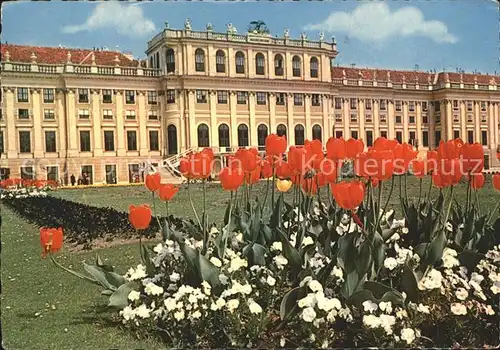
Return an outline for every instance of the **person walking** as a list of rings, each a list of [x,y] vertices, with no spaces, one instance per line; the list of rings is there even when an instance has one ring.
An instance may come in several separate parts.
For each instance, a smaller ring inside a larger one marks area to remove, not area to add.
[[[75,176],[74,175],[73,173],[70,177],[70,181],[72,186],[75,186],[76,180]]]

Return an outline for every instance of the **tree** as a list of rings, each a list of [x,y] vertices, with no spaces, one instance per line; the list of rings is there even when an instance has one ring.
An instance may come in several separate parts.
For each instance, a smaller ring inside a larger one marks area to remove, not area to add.
[[[251,21],[248,27],[248,31],[251,32],[255,32],[259,34],[269,34],[269,30],[267,27],[265,22],[261,20]]]

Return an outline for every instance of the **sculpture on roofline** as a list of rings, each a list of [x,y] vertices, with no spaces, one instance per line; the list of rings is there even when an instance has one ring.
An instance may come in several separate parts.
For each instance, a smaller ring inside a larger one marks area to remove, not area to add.
[[[192,28],[191,23],[191,19],[187,18],[185,20],[185,30],[191,30]]]
[[[233,34],[237,33],[237,31],[236,27],[233,26],[232,23],[228,23],[227,26],[227,32]]]
[[[324,32],[320,32],[319,35],[319,39],[321,42],[324,41]]]
[[[207,32],[208,31],[212,31],[213,30],[213,26],[212,23],[209,22],[206,27]]]
[[[251,21],[248,27],[248,32],[256,34],[269,34],[269,30],[267,27],[265,22],[261,20],[257,20],[257,21]]]
[[[306,39],[307,41],[307,36],[305,32],[301,33],[301,40],[305,41]]]
[[[285,38],[289,38],[289,29],[285,29],[284,32],[284,36]]]
[[[165,28],[168,29],[169,29],[169,22],[167,21],[165,21]]]

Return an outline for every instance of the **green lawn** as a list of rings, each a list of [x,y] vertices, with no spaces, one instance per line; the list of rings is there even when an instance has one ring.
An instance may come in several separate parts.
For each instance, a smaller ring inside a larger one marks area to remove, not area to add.
[[[124,330],[108,322],[109,314],[97,312],[98,307],[106,303],[106,298],[100,296],[99,288],[79,280],[56,268],[49,260],[40,258],[38,230],[13,213],[3,205],[0,205],[3,223],[2,230],[2,296],[1,305],[4,346],[9,349],[107,349],[111,348],[128,349],[144,348],[151,349],[161,347],[154,339],[138,340]],[[72,190],[61,190],[51,193],[55,196],[96,206],[110,206],[127,212],[129,204],[151,203],[151,195],[142,187],[115,187]],[[81,269],[81,261],[93,261],[96,252],[114,264],[118,272],[123,273],[131,266],[140,262],[138,244],[129,244],[102,249],[97,249],[92,252],[71,252],[65,251],[57,257],[65,265]],[[207,191],[207,209],[210,221],[220,223],[229,197],[228,193],[221,190],[218,184],[210,184]],[[193,217],[186,190],[183,186],[171,204],[171,213],[177,216]],[[483,210],[491,209],[500,198],[500,192],[493,192],[488,178],[486,189],[480,190],[479,199]],[[202,207],[202,194],[201,187],[191,188],[195,204],[200,211]],[[409,178],[409,196],[417,196],[419,189],[418,182]],[[465,185],[461,184],[455,192],[458,198],[465,200]],[[391,204],[393,208],[398,204],[398,185],[395,190]],[[262,193],[266,186],[264,182],[254,187],[254,193]],[[426,191],[428,183],[426,179],[423,186]],[[384,194],[389,190],[386,184]],[[437,195],[437,190],[433,189],[433,194]]]

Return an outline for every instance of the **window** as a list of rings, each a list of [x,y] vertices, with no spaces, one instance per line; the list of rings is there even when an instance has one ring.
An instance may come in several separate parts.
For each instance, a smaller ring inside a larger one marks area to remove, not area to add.
[[[4,153],[5,149],[4,151],[4,136],[3,131],[0,131],[0,154]]]
[[[80,131],[80,151],[83,152],[90,152],[91,147],[90,144],[90,131]]]
[[[453,130],[453,138],[455,139],[460,138],[460,131],[458,130]]]
[[[261,53],[257,53],[255,57],[255,66],[256,74],[259,75],[264,75],[265,73],[265,59],[263,54]]]
[[[294,106],[302,106],[303,104],[303,95],[301,94],[294,94]]]
[[[441,132],[440,130],[436,130],[435,133],[435,144],[436,146],[440,144],[439,143],[441,139]]]
[[[357,122],[357,114],[355,113],[351,113],[350,116],[350,121],[353,122]]]
[[[265,150],[265,141],[268,135],[268,127],[264,124],[260,124],[257,129],[258,137],[258,146],[260,151]]]
[[[28,92],[28,88],[17,88],[17,101],[20,102],[29,102]]]
[[[88,109],[79,109],[78,115],[79,119],[88,119],[90,118],[90,114]]]
[[[428,117],[429,116],[425,115],[423,117],[422,115],[422,120],[423,124],[428,124]]]
[[[78,102],[81,103],[89,103],[89,90],[87,89],[78,89]]]
[[[485,101],[481,101],[480,106],[482,112],[485,112],[486,110],[486,103]]]
[[[175,53],[173,49],[172,48],[168,48],[166,52],[166,67],[167,73],[174,72],[175,72]]]
[[[342,107],[342,99],[340,98],[335,98],[335,109],[341,109]]]
[[[105,103],[112,103],[112,99],[113,93],[112,95],[112,90],[108,89],[103,89],[102,92],[102,102]]]
[[[415,116],[411,115],[409,117],[409,123],[411,124],[415,124]]]
[[[311,100],[312,106],[320,106],[320,95],[318,94],[312,94],[311,96]]]
[[[414,147],[416,143],[416,135],[415,131],[410,131],[409,134],[409,144],[413,145]]]
[[[198,135],[198,147],[209,147],[209,129],[207,125],[205,124],[200,124],[198,127],[197,131]]]
[[[380,117],[380,122],[382,123],[386,123],[387,121],[387,116],[385,114],[381,114]]]
[[[275,67],[275,75],[278,76],[283,76],[284,74],[283,56],[280,54],[276,54],[275,57],[274,61]]]
[[[115,150],[114,143],[114,131],[110,130],[106,130],[105,132],[104,130],[104,151],[113,151]]]
[[[217,91],[217,99],[219,104],[227,104],[228,100],[228,92],[224,90],[221,90]]]
[[[0,180],[2,180],[9,179],[10,175],[10,169],[5,167],[0,167]]]
[[[56,152],[56,132],[54,131],[45,131],[45,151],[49,153],[49,152],[54,153],[52,152]]]
[[[205,90],[196,90],[196,97],[197,103],[207,103],[207,91]]]
[[[453,121],[455,122],[459,122],[459,116],[456,114],[454,114],[453,117]]]
[[[319,66],[319,62],[317,58],[316,57],[312,57],[310,60],[310,74],[311,78],[318,78]]]
[[[20,167],[21,179],[26,180],[31,180],[35,179],[34,167],[30,166],[22,166]]]
[[[127,131],[127,150],[130,151],[137,151],[137,135],[136,131]]]
[[[129,164],[129,182],[132,183],[138,183],[142,182],[143,173],[140,171],[140,167],[139,164]]]
[[[148,112],[148,119],[151,120],[158,120],[158,111],[156,110],[151,110],[149,111]]]
[[[370,123],[372,122],[372,115],[370,114],[366,114],[365,117],[365,122]]]
[[[129,120],[135,120],[136,118],[136,114],[135,110],[126,110],[126,119]]]
[[[266,105],[267,101],[267,93],[263,92],[257,92],[256,95],[257,105]]]
[[[243,124],[240,124],[238,127],[237,131],[238,133],[238,146],[241,147],[246,147],[249,145],[248,134],[248,129],[247,125]]]
[[[396,125],[397,124],[401,124],[402,122],[402,117],[400,115],[396,115],[395,118]]]
[[[399,143],[400,143],[404,142],[402,141],[403,137],[402,135],[403,135],[402,131],[396,131],[396,138]]]
[[[247,92],[238,91],[237,94],[237,104],[246,104],[247,102]]]
[[[205,70],[205,53],[203,49],[199,48],[195,50],[195,68],[196,72],[204,72]]]
[[[368,110],[372,110],[372,100],[370,99],[365,99],[365,109]]]
[[[150,151],[159,151],[159,132],[156,130],[150,130],[149,133],[149,139]]]
[[[422,111],[427,111],[428,109],[428,105],[427,101],[422,101]]]
[[[147,94],[148,100],[148,104],[152,105],[156,105],[158,102],[158,95],[157,91],[148,91]]]
[[[276,96],[276,105],[285,105],[285,94],[283,93],[277,93]]]
[[[386,138],[387,138],[388,132],[386,130],[382,130],[380,133],[380,136]]]
[[[245,72],[245,58],[244,54],[240,51],[238,51],[235,56],[236,73],[239,74],[244,74]]]
[[[292,73],[293,77],[300,77],[301,75],[301,60],[299,56],[294,56],[292,59]]]
[[[351,137],[354,139],[358,139],[358,131],[354,130],[352,130],[351,133]]]
[[[299,124],[300,125],[296,125],[294,130],[295,140],[295,144],[298,145],[304,145],[305,139],[304,131],[304,127],[303,126]]]
[[[335,122],[342,122],[342,114],[338,113],[336,113],[335,116]]]
[[[54,89],[50,88],[44,88],[43,91],[43,102],[46,103],[54,103]]]
[[[467,133],[468,143],[473,144],[474,142],[474,131],[472,130],[468,130]]]
[[[472,111],[473,109],[473,105],[472,101],[467,101],[467,111]]]
[[[424,147],[428,147],[429,145],[429,138],[428,131],[424,130],[422,133],[422,142]]]
[[[396,100],[395,103],[395,110],[397,111],[401,111],[402,109],[402,102],[400,100]]]
[[[356,98],[350,98],[350,109],[352,110],[356,110],[357,106],[357,102]]]
[[[335,136],[336,138],[340,138],[343,137],[343,132],[342,130],[339,130],[335,131]]]
[[[286,138],[287,131],[286,126],[283,124],[279,124],[277,127],[277,132],[276,132],[278,136],[285,136]]]
[[[113,118],[113,111],[110,109],[104,109],[103,112],[103,119],[108,120],[114,119]]]
[[[219,49],[216,53],[216,72],[219,73],[224,73],[225,71],[225,55],[224,51],[220,50]]]
[[[415,101],[409,101],[408,106],[409,104],[409,111],[413,111],[411,112],[415,111]]]
[[[472,114],[468,114],[467,117],[467,121],[468,123],[472,123],[473,121],[473,116]]]
[[[453,100],[452,104],[453,102],[453,109],[458,109],[459,105],[458,107],[458,100]]]
[[[488,139],[487,136],[487,132],[486,130],[482,130],[481,133],[481,142],[483,146],[487,146]]]
[[[28,109],[18,109],[18,118],[21,119],[29,119],[30,116],[29,111]]]
[[[115,184],[117,183],[116,178],[116,165],[111,165],[107,164],[106,166],[105,164],[106,179],[106,183],[109,184]]]
[[[44,109],[44,119],[47,120],[54,120],[55,118],[54,110],[52,109]]]
[[[322,141],[322,129],[320,125],[317,124],[313,126],[312,131],[312,136],[313,140],[317,140]]]
[[[167,103],[169,104],[171,104],[175,103],[175,98],[176,96],[175,91],[176,90],[170,89],[166,91],[166,95]]]
[[[59,181],[58,171],[58,167],[56,166],[47,166],[47,180],[50,181]]]
[[[222,147],[230,147],[230,143],[229,128],[227,124],[221,124],[218,129],[219,139],[219,146]]]
[[[125,96],[126,104],[135,104],[135,91],[133,90],[125,90]]]
[[[367,130],[366,133],[366,138],[367,146],[369,147],[373,145],[373,132],[371,130]]]
[[[440,109],[441,105],[440,101],[435,101],[434,104],[434,109],[436,113],[440,113]]]
[[[384,100],[380,100],[380,110],[384,110],[383,111],[387,110],[387,100],[383,99]]]

